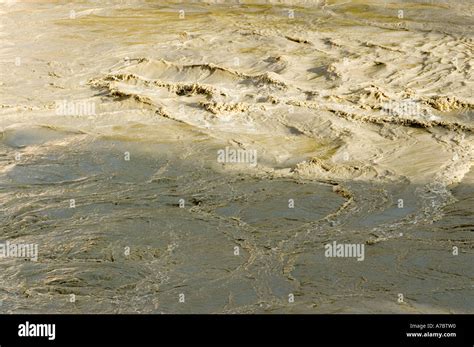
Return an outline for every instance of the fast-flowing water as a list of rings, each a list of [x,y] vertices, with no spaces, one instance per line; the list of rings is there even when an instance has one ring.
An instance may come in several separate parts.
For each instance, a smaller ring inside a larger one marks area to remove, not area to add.
[[[474,312],[474,174],[470,170],[473,159],[474,102],[472,69],[473,63],[474,4],[468,1],[344,1],[241,1],[191,2],[167,1],[15,1],[0,2],[0,240],[5,244],[37,244],[37,259],[10,255],[0,258],[0,311],[12,313],[265,313]],[[328,248],[335,243],[359,252],[328,255]]]

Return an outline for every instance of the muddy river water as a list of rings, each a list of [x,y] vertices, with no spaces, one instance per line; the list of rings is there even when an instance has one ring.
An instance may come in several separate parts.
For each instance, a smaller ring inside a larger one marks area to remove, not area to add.
[[[37,260],[5,253],[0,259],[0,312],[19,313],[474,313],[474,173],[470,171],[474,156],[474,119],[473,64],[474,4],[469,1],[334,0],[280,1],[2,1],[0,5],[0,239],[3,244],[36,244]]]

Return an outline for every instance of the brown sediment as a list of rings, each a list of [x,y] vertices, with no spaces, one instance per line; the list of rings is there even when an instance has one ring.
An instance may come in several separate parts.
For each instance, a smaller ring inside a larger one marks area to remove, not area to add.
[[[388,117],[380,116],[366,116],[353,113],[350,113],[338,110],[329,110],[336,115],[345,118],[368,123],[379,124],[393,124],[412,127],[419,128],[425,128],[440,127],[455,131],[465,131],[472,132],[474,131],[474,127],[467,124],[462,123],[439,120],[425,120],[413,118],[405,118],[397,116]]]
[[[359,177],[364,177],[364,179],[371,178],[376,178],[377,174],[373,167],[364,165],[343,164],[333,163],[328,160],[324,160],[315,157],[308,160],[297,164],[293,171],[298,175],[305,177],[312,177],[310,176],[337,179],[356,179]]]
[[[150,98],[138,94],[132,93],[128,93],[115,88],[111,88],[109,91],[109,95],[120,99],[125,98],[131,98],[136,101],[142,104],[153,106],[154,104]]]
[[[422,100],[427,104],[437,110],[443,112],[447,112],[454,111],[462,109],[470,109],[474,110],[474,104],[470,103],[466,101],[463,101],[453,96],[436,96],[432,97],[423,97]]]
[[[214,114],[218,114],[224,112],[245,112],[249,110],[250,106],[243,103],[237,103],[231,104],[233,103],[211,102],[200,102],[199,104],[205,109],[210,112]]]
[[[170,91],[178,95],[189,95],[202,94],[211,97],[217,93],[217,90],[213,87],[196,83],[171,83],[143,78],[134,74],[118,74],[114,75],[109,75],[103,78],[90,80],[90,84],[95,87],[102,88],[111,88],[110,82],[120,81],[125,82],[133,81],[135,83],[139,83],[145,86],[153,86],[161,88],[166,88]]]
[[[307,45],[312,45],[312,43],[306,39],[295,37],[286,36],[284,37],[290,41],[298,43],[309,44]]]

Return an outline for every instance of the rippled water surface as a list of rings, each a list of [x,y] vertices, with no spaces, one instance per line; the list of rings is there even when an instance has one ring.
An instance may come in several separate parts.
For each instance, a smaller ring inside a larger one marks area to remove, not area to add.
[[[473,34],[473,3],[464,1],[244,1],[171,2],[165,1],[0,2],[0,242],[38,244],[38,261],[12,257],[0,258],[0,311],[11,313],[392,313],[474,313],[474,174],[470,170],[474,155]],[[364,259],[327,257],[325,245],[335,243],[364,245]],[[256,162],[222,162],[217,154],[224,149],[256,154]]]

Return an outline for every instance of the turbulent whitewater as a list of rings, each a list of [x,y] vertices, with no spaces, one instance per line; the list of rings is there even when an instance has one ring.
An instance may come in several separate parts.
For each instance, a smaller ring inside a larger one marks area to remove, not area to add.
[[[474,174],[471,169],[474,157],[473,3],[466,1],[337,0],[164,2],[160,1],[0,2],[0,245],[0,312],[28,313],[474,313]],[[37,245],[38,253],[35,260],[6,244]]]

